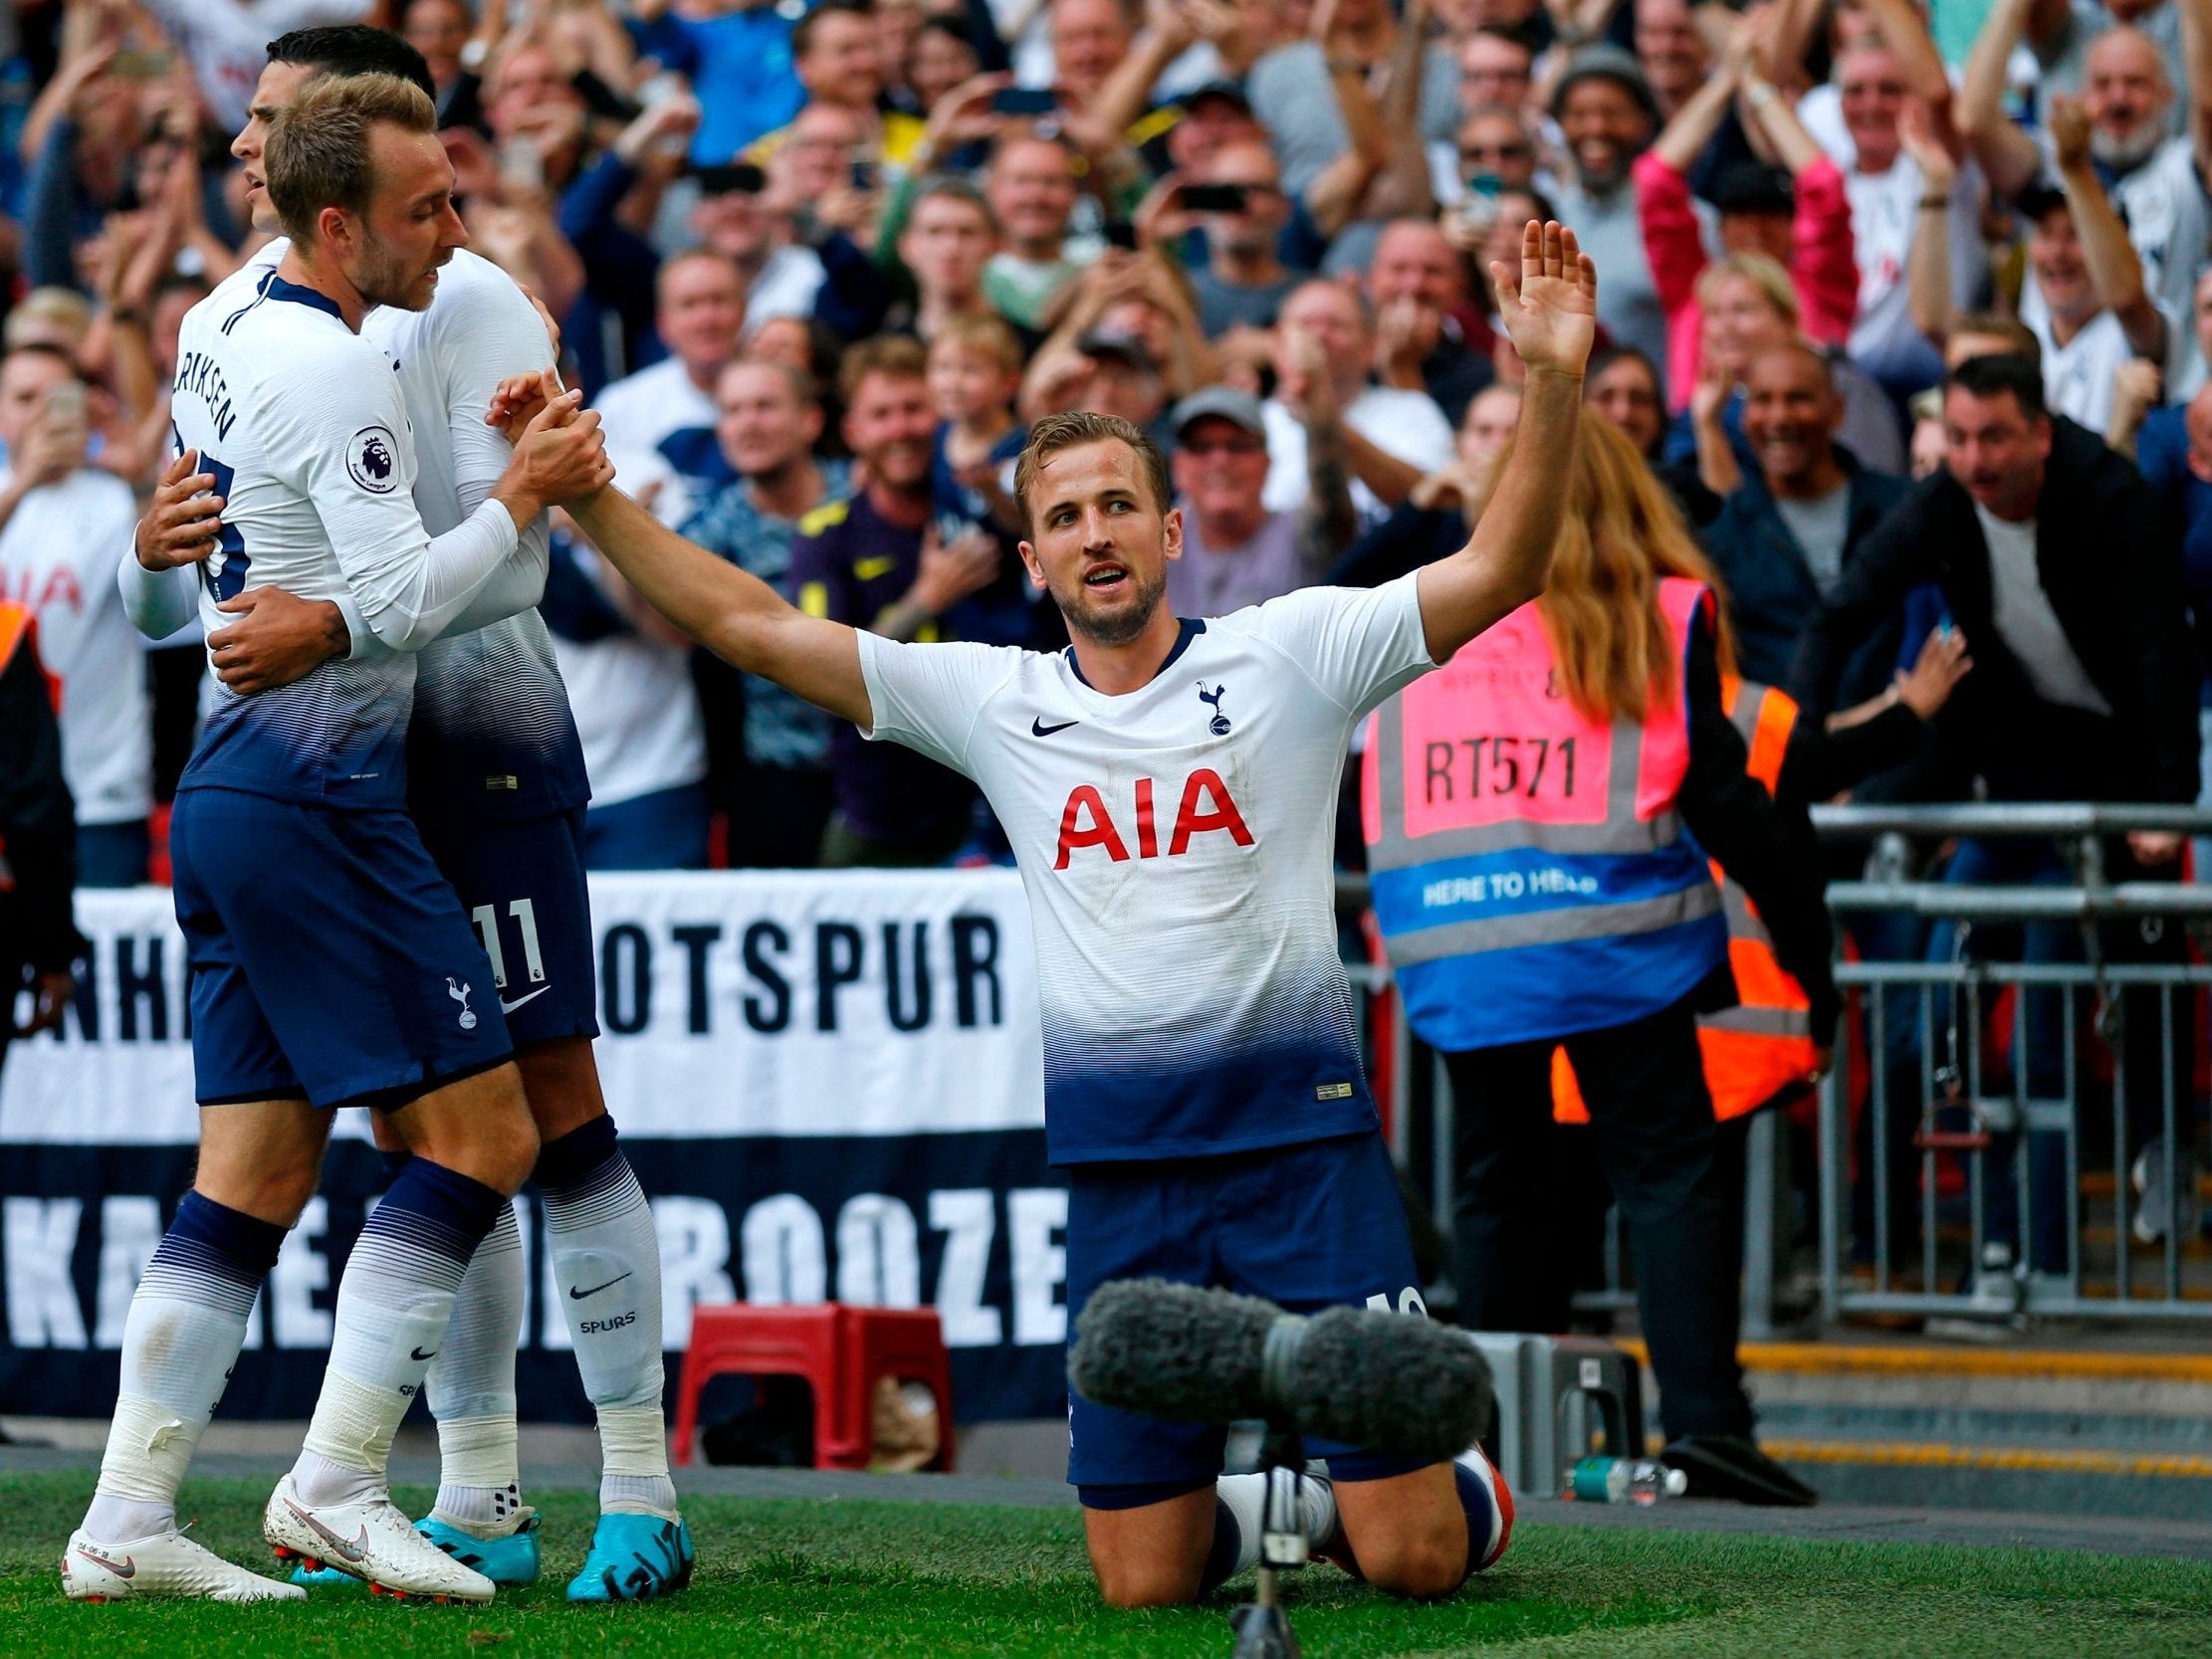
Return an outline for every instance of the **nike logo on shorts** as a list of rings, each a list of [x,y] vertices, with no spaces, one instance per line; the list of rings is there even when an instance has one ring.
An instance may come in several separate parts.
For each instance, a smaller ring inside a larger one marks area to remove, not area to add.
[[[510,1014],[536,998],[545,994],[553,987],[546,985],[519,998],[512,1001],[502,998],[500,1002],[503,1014]]]
[[[427,1353],[417,1348],[411,1348],[410,1357],[417,1361],[426,1361],[435,1357],[438,1350],[431,1350]]]
[[[1080,723],[1079,719],[1051,726],[1043,725],[1040,715],[1032,720],[1031,735],[1039,737],[1049,736]]]
[[[632,1276],[634,1269],[596,1287],[586,1288],[571,1288],[568,1294],[573,1300],[582,1300],[606,1290]]]

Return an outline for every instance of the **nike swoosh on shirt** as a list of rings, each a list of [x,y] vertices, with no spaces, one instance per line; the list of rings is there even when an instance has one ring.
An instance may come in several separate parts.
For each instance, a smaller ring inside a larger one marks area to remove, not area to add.
[[[510,1001],[503,998],[499,1001],[504,1014],[510,1014],[534,999],[547,993],[553,987],[546,985],[520,998]]]
[[[582,1300],[605,1290],[632,1276],[634,1269],[596,1287],[586,1288],[571,1288],[568,1293],[571,1299]]]
[[[1079,719],[1047,726],[1042,722],[1041,717],[1035,717],[1032,722],[1031,734],[1038,737],[1049,736],[1080,723]]]

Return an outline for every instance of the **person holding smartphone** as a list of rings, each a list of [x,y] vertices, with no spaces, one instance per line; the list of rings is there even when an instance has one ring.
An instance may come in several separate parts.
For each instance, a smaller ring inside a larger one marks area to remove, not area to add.
[[[1194,177],[1170,184],[1170,209],[1185,229],[1196,229],[1206,242],[1210,259],[1191,273],[1191,284],[1202,327],[1210,339],[1235,327],[1272,328],[1284,300],[1310,274],[1287,267],[1278,256],[1280,233],[1291,214],[1291,202],[1282,189],[1280,164],[1268,145],[1256,137],[1224,144]]]

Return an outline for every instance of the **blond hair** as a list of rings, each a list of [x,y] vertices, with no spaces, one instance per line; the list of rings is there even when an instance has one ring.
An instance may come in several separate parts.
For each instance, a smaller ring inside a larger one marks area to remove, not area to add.
[[[326,208],[335,207],[358,215],[364,213],[377,181],[370,154],[371,129],[380,122],[393,124],[412,134],[429,134],[437,130],[433,101],[412,83],[386,73],[327,78],[313,84],[272,120],[263,156],[268,195],[284,229],[295,241],[312,243],[317,217]]]
[[[940,323],[930,343],[932,355],[940,345],[956,345],[973,351],[994,361],[1009,374],[1018,373],[1022,367],[1023,355],[1020,342],[1010,325],[995,313],[962,312],[948,317]]]
[[[1727,255],[1708,264],[1699,275],[1694,286],[1694,297],[1700,309],[1710,309],[1718,284],[1731,277],[1740,278],[1752,284],[1793,328],[1800,322],[1800,308],[1794,284],[1787,269],[1771,256],[1756,252],[1740,252]]]
[[[8,312],[3,343],[10,351],[39,337],[42,325],[67,335],[72,352],[81,348],[94,320],[93,307],[85,297],[68,288],[49,286],[34,289]]]
[[[1658,602],[1659,580],[1669,575],[1697,580],[1720,594],[1715,570],[1692,538],[1675,503],[1628,438],[1603,415],[1583,410],[1568,488],[1566,519],[1554,548],[1548,584],[1537,604],[1564,692],[1580,713],[1597,722],[1625,715],[1640,722],[1677,702],[1679,688],[1676,644]],[[1733,644],[1723,611],[1713,607],[1718,664],[1723,675],[1734,673]]]

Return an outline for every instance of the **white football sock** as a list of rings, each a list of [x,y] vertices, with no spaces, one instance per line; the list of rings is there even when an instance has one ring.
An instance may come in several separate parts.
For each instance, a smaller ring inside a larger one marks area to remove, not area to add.
[[[438,1424],[441,1453],[441,1483],[432,1515],[484,1536],[509,1531],[522,1520],[515,1384],[515,1355],[525,1298],[525,1268],[521,1236],[511,1204],[502,1208],[491,1232],[479,1246],[459,1286],[445,1340],[426,1376],[427,1401]]]
[[[1217,1529],[1225,1519],[1234,1523],[1239,1537],[1234,1561],[1223,1576],[1233,1576],[1258,1564],[1262,1546],[1266,1477],[1263,1473],[1219,1476],[1214,1489],[1223,1512],[1217,1511]],[[1330,1484],[1302,1476],[1297,1484],[1301,1517],[1309,1548],[1316,1548],[1327,1542],[1337,1528],[1337,1512]]]
[[[174,1495],[241,1350],[255,1297],[287,1229],[232,1210],[193,1192],[187,1194],[133,1294],[123,1329],[119,1394],[85,1531],[100,1542],[122,1545],[174,1527]]]
[[[606,1143],[607,1154],[573,1181],[548,1182],[540,1165],[547,1210],[548,1242],[586,1395],[597,1408],[602,1446],[602,1510],[676,1516],[676,1494],[669,1478],[662,1406],[665,1381],[659,1249],[651,1211],[633,1171],[612,1142],[611,1123],[604,1132],[587,1125]]]
[[[479,1245],[508,1205],[504,1194],[418,1155],[408,1161],[362,1227],[344,1268],[333,1313],[333,1339],[326,1376],[294,1475],[302,1503],[313,1505],[367,1501],[383,1493],[392,1438],[443,1344],[459,1285]]]

